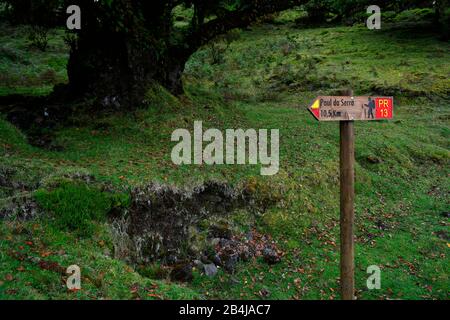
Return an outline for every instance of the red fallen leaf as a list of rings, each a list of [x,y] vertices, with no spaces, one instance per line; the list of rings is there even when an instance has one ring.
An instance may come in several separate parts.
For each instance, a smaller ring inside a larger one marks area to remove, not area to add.
[[[5,280],[8,281],[12,281],[13,279],[13,275],[9,274],[8,273],[5,277]]]
[[[30,246],[33,246],[33,242],[30,241],[27,241],[24,243]]]
[[[23,246],[19,246],[19,250],[24,250],[24,247]]]
[[[158,299],[162,299],[163,298],[159,295],[150,293],[146,295],[149,297],[153,297]]]
[[[17,269],[17,271],[21,272],[25,270],[26,269],[22,266],[19,266]]]
[[[159,288],[159,285],[155,283],[151,285],[152,290],[153,289],[155,289]]]
[[[45,251],[41,253],[41,257],[47,257],[51,255],[53,253],[50,251]]]
[[[126,272],[131,273],[135,271],[131,268],[132,267],[127,266],[126,265],[125,270]]]
[[[137,285],[132,287],[131,286],[130,293],[134,294],[138,292],[139,288]]]

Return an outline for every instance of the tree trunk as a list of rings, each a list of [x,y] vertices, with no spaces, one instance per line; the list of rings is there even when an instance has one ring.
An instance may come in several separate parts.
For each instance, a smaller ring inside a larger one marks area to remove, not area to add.
[[[82,37],[71,52],[68,67],[69,85],[72,92],[77,95],[96,97],[104,107],[123,108],[135,108],[140,106],[144,100],[145,94],[150,84],[155,81],[161,84],[174,94],[183,94],[182,75],[184,70],[185,58],[169,56],[163,47],[163,55],[159,54],[157,48],[151,45],[149,40],[147,44],[124,37],[112,37],[105,34],[87,39]]]
[[[450,39],[450,10],[449,5],[450,1],[448,0],[440,0],[435,3],[436,17],[434,22],[438,25],[442,40],[447,41]]]
[[[113,7],[98,4],[91,0],[79,0],[82,10],[82,28],[77,32],[79,37],[71,43],[71,52],[67,68],[68,72],[70,92],[79,97],[92,97],[105,108],[128,109],[136,108],[142,105],[148,88],[155,81],[163,85],[176,95],[184,92],[181,79],[185,64],[189,56],[181,51],[172,49],[172,24],[171,9],[163,3],[152,3],[148,1],[132,1],[116,0]]]

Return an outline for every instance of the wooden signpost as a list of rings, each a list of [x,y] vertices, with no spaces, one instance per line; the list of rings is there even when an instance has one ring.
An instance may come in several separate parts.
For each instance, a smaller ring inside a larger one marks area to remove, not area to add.
[[[340,267],[341,297],[345,300],[354,300],[354,233],[353,229],[354,221],[354,200],[355,196],[354,187],[354,164],[355,160],[354,147],[354,120],[366,121],[371,120],[384,120],[393,118],[393,97],[353,97],[353,91],[349,90],[344,93],[344,96],[321,96],[317,97],[308,109],[318,121],[340,121],[340,251]]]

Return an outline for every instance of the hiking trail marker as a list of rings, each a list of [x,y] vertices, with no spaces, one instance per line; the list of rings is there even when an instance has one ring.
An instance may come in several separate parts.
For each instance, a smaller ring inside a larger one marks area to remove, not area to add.
[[[354,275],[354,200],[355,196],[354,185],[355,178],[354,167],[355,159],[354,138],[354,121],[363,121],[386,120],[393,119],[394,111],[394,101],[393,97],[374,97],[370,96],[358,97],[353,97],[353,90],[346,90],[343,96],[320,96],[316,98],[308,109],[318,121],[340,121],[340,270],[341,296],[343,300],[355,300]]]
[[[320,121],[349,121],[353,120],[357,121],[380,120],[393,119],[393,97],[371,97],[367,96],[363,97],[341,96],[319,96],[312,104],[309,109],[316,119]]]

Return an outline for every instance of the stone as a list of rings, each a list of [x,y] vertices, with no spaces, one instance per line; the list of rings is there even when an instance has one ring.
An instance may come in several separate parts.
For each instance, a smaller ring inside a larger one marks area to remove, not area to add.
[[[281,260],[276,251],[270,248],[265,248],[263,251],[263,257],[265,262],[269,264],[275,264],[280,262]]]
[[[171,274],[170,272],[170,277],[172,281],[189,282],[193,280],[192,265],[190,264],[178,264],[173,268]]]
[[[212,262],[206,255],[202,255],[200,260],[202,260],[200,261],[204,264],[211,264]]]
[[[202,270],[204,265],[200,260],[194,260],[193,265],[194,263],[194,265],[198,270]]]
[[[253,254],[248,246],[242,246],[240,250],[240,259],[245,262],[248,261],[254,257],[254,254]]]
[[[228,256],[227,255],[224,265],[224,267],[226,271],[232,274],[235,272],[236,266],[239,260],[239,258],[237,254],[233,254]]]
[[[213,263],[217,266],[222,266],[222,261],[219,255],[216,254],[213,258]]]
[[[232,237],[232,229],[229,223],[225,222],[216,223],[216,224],[212,226],[210,232],[213,237],[218,238],[227,239],[231,239]]]
[[[211,277],[213,277],[217,274],[218,270],[215,264],[211,263],[212,264],[207,264],[203,265],[203,270],[206,276]]]

